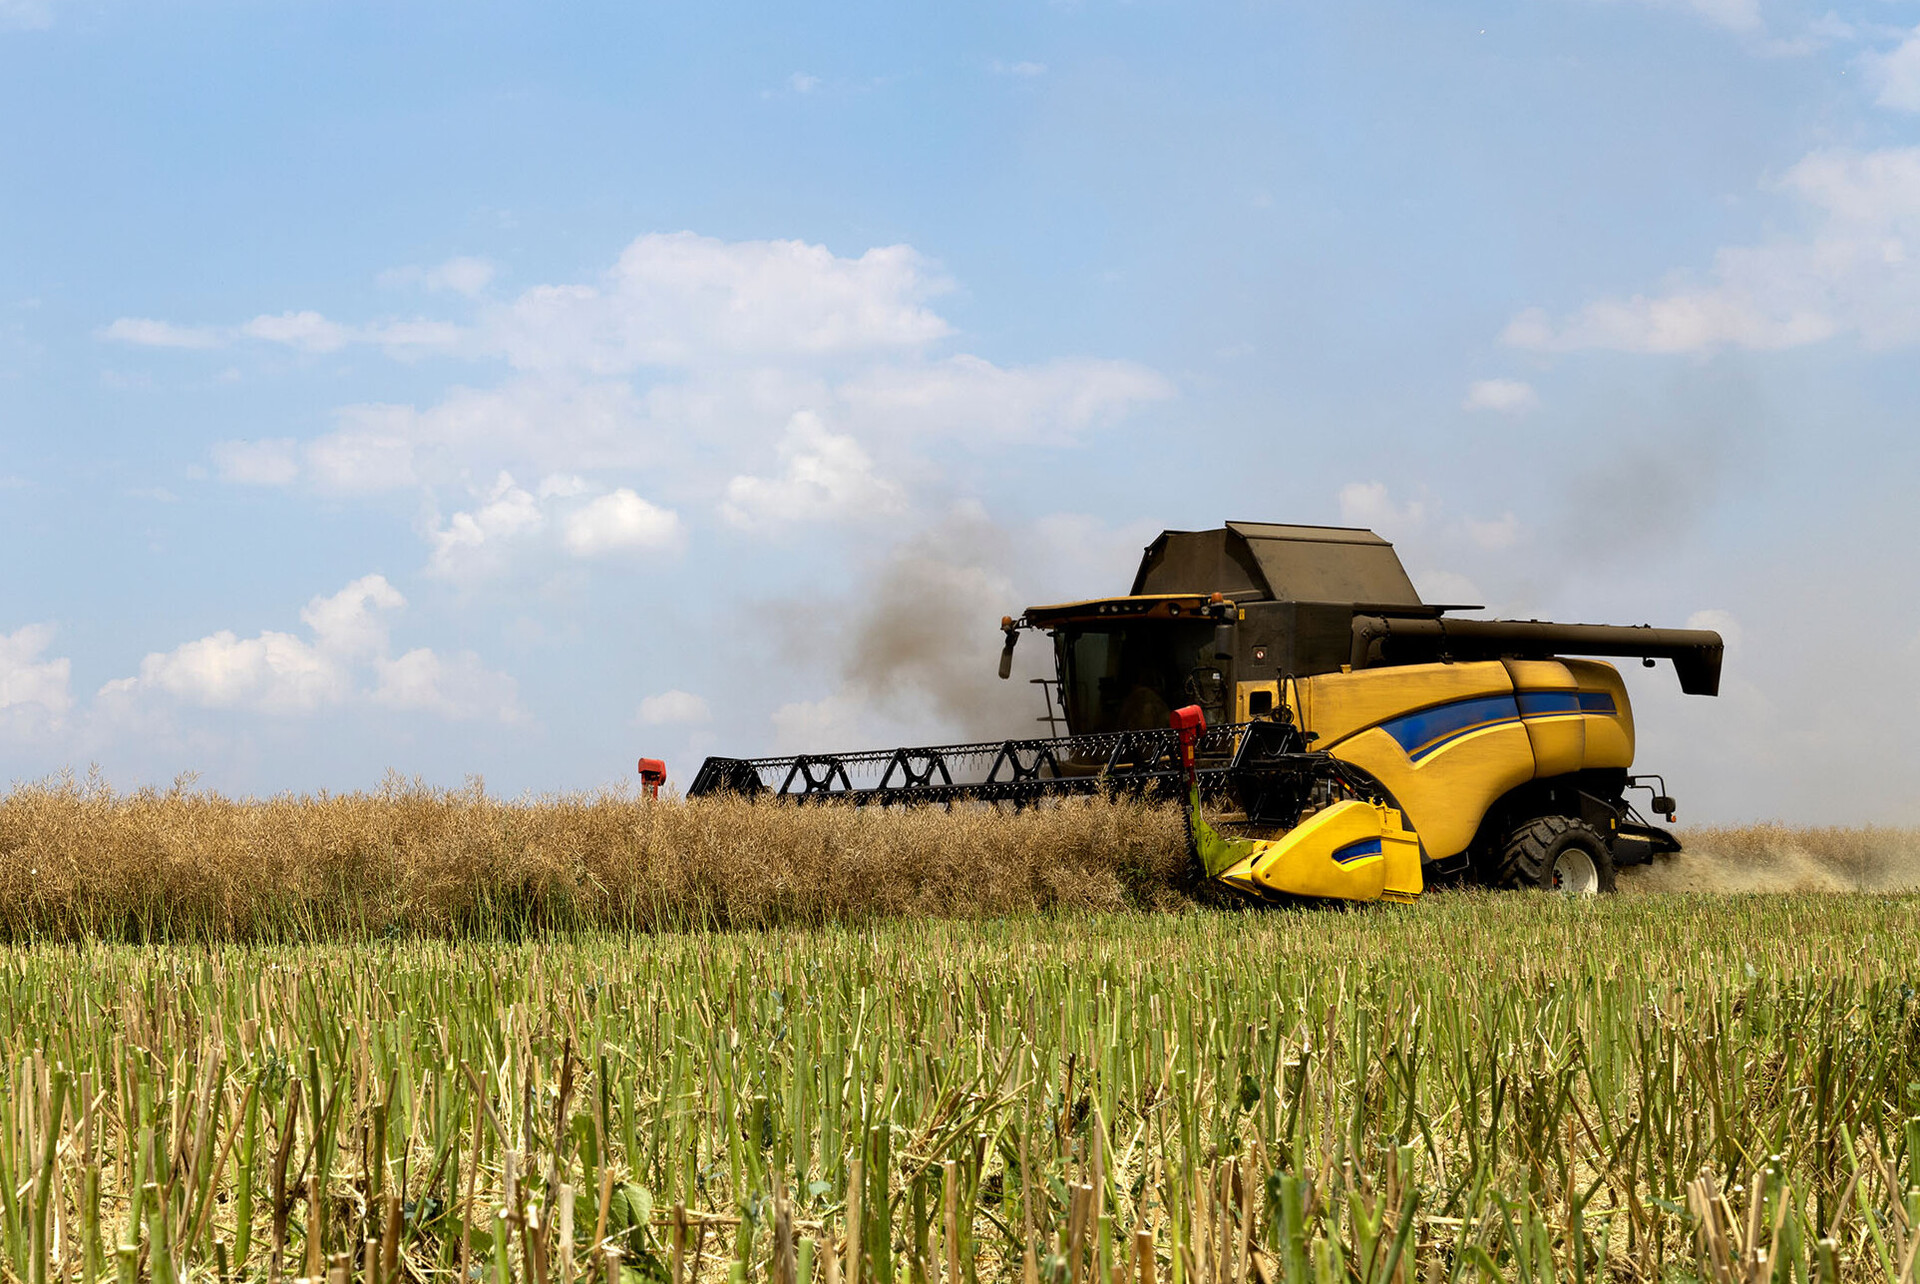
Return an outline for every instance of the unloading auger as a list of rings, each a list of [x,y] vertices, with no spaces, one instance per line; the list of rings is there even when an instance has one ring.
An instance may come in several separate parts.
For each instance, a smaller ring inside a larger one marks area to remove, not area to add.
[[[1052,642],[1055,677],[1040,679],[1050,731],[1064,720],[1068,734],[966,744],[753,759],[707,758],[687,793],[693,797],[726,792],[795,801],[893,805],[976,802],[1028,805],[1063,796],[1138,797],[1186,804],[1196,857],[1208,876],[1256,896],[1408,900],[1442,878],[1585,893],[1613,891],[1617,869],[1680,849],[1672,833],[1649,824],[1626,798],[1633,789],[1651,794],[1651,810],[1672,823],[1677,809],[1660,776],[1632,775],[1635,729],[1624,678],[1604,657],[1671,661],[1684,693],[1717,695],[1724,643],[1714,631],[1460,618],[1480,608],[1423,603],[1389,543],[1368,530],[1233,522],[1205,532],[1166,531],[1147,548],[1129,594],[1039,607],[1002,619],[1004,680],[1022,631],[1044,632]]]

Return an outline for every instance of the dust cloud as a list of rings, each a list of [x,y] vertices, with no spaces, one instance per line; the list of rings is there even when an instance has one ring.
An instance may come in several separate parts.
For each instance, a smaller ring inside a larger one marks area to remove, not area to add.
[[[1765,824],[1694,829],[1679,835],[1686,850],[1646,866],[1622,870],[1618,881],[1621,892],[1859,892],[1888,893],[1920,890],[1920,830],[1888,827],[1818,828]]]
[[[878,707],[902,712],[921,711],[968,739],[994,739],[1026,733],[1041,700],[1027,681],[1000,681],[996,673],[1003,636],[997,626],[1002,615],[1019,612],[1023,605],[1009,577],[986,565],[949,557],[931,541],[896,549],[847,626],[843,676],[847,692],[872,700]],[[1039,648],[1031,635],[1023,640],[1028,651]]]
[[[1751,372],[1741,360],[1724,358],[1703,367],[1677,373],[1660,396],[1632,396],[1622,389],[1593,403],[1583,428],[1593,439],[1558,515],[1550,546],[1556,556],[1544,570],[1549,582],[1565,576],[1567,567],[1617,566],[1640,559],[1669,556],[1674,546],[1708,519],[1742,477],[1752,472],[1774,418]]]
[[[782,733],[789,750],[809,751],[897,743],[923,744],[957,740],[992,740],[1048,734],[1045,699],[1030,680],[1055,676],[1050,643],[1043,634],[1022,633],[1009,682],[998,679],[1002,616],[1018,614],[1031,603],[1124,590],[1141,541],[1136,531],[1056,518],[1010,528],[963,506],[928,528],[866,558],[856,593],[786,605],[775,613],[785,636],[785,650],[799,669],[832,676],[833,693],[808,707],[819,720]]]

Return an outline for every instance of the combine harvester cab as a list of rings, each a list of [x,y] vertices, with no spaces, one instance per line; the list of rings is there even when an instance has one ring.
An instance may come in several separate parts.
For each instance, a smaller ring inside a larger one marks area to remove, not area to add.
[[[811,801],[900,804],[976,800],[1026,804],[1062,794],[1132,795],[1188,802],[1197,857],[1208,875],[1255,895],[1408,900],[1438,878],[1592,893],[1612,890],[1616,869],[1679,849],[1675,838],[1638,815],[1626,793],[1647,789],[1652,811],[1672,822],[1676,808],[1659,777],[1633,776],[1634,726],[1625,681],[1603,657],[1671,660],[1685,693],[1717,695],[1723,640],[1713,631],[1462,618],[1451,613],[1481,608],[1423,603],[1390,544],[1368,530],[1233,522],[1213,531],[1166,531],[1148,547],[1127,595],[1040,606],[1004,620],[1000,676],[1007,679],[1022,632],[1043,632],[1052,644],[1055,677],[1042,680],[1050,728],[1064,719],[1068,734],[991,743],[749,760],[709,758],[688,795],[727,791]]]

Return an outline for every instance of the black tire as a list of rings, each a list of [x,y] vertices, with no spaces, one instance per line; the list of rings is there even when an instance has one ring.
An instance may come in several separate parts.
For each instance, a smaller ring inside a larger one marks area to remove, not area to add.
[[[1616,891],[1616,873],[1609,845],[1598,830],[1578,819],[1549,814],[1517,826],[1502,847],[1496,877],[1497,886],[1588,894],[1610,894]]]

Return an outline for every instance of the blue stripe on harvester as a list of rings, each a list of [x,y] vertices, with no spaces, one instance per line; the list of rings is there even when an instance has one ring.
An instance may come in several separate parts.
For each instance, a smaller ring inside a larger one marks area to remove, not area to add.
[[[1370,856],[1380,856],[1383,850],[1382,840],[1378,838],[1370,838],[1357,841],[1336,849],[1330,858],[1335,862],[1343,865],[1355,862]]]
[[[1579,693],[1572,691],[1521,691],[1516,694],[1521,718],[1579,714],[1581,710]]]
[[[1437,706],[1389,720],[1379,725],[1416,761],[1434,751],[1447,741],[1473,730],[1517,719],[1520,714],[1514,697],[1511,693],[1468,698]]]
[[[1469,732],[1529,718],[1577,715],[1616,715],[1617,709],[1612,695],[1604,691],[1534,691],[1471,697],[1432,707],[1382,722],[1379,727],[1393,737],[1413,761],[1420,761]]]

